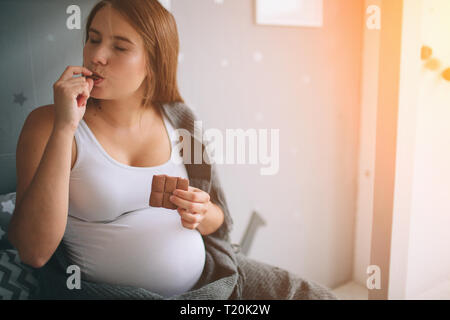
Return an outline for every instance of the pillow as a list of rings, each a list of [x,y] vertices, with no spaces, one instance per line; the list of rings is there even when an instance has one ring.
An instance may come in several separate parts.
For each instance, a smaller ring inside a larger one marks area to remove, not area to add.
[[[21,262],[18,252],[14,249],[8,249],[4,250],[0,250],[0,300],[26,300],[38,293],[38,281],[35,269]]]
[[[8,242],[7,235],[8,225],[15,207],[16,196],[16,192],[0,195],[0,249],[11,249],[15,248]]]

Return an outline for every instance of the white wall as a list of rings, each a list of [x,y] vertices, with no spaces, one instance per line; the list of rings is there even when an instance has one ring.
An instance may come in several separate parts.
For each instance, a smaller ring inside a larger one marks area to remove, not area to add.
[[[262,176],[259,171],[262,165],[217,165],[235,224],[231,237],[237,244],[242,237],[253,210],[257,210],[268,224],[257,232],[249,254],[252,258],[282,267],[303,277],[333,287],[351,280],[353,264],[354,226],[356,204],[358,143],[359,138],[361,57],[363,14],[363,0],[340,1],[324,0],[324,24],[322,28],[301,27],[255,26],[255,0],[226,0],[220,3],[212,0],[172,0],[172,11],[179,26],[182,57],[179,72],[180,91],[189,105],[193,106],[208,128],[214,127],[223,131],[227,128],[280,129],[280,171],[275,176]]]
[[[417,126],[416,122],[417,115],[420,72],[420,51],[421,43],[419,35],[421,31],[422,5],[422,0],[404,1],[403,9],[402,38],[402,46],[400,76],[397,142],[396,173],[394,203],[394,210],[392,222],[390,271],[388,299],[405,299],[406,289],[411,211],[413,195],[416,134]]]
[[[408,266],[406,292],[406,298],[412,298],[419,296],[423,292],[450,279],[450,180],[450,82],[446,81],[436,72],[423,68],[420,79],[419,102],[417,112],[416,140],[413,195],[411,210],[411,223],[409,241]],[[442,61],[442,69],[450,67],[450,20],[450,0],[427,0],[423,2],[422,17],[422,42],[432,47],[435,56]]]
[[[391,268],[389,299],[413,299],[421,297],[423,293],[450,281],[450,234],[448,230],[450,225],[450,207],[448,199],[450,192],[450,153],[448,149],[450,138],[450,84],[442,79],[437,72],[427,70],[420,59],[420,48],[423,43],[432,47],[436,55],[443,63],[442,68],[450,66],[450,44],[448,40],[449,31],[450,2],[446,0],[412,0],[404,2],[403,46],[401,75],[396,183],[394,217],[392,233]]]

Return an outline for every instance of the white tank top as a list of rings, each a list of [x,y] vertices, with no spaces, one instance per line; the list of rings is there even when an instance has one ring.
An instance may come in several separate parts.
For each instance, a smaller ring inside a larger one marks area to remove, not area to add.
[[[69,194],[69,208],[67,224],[63,240],[66,246],[69,260],[80,268],[82,279],[98,282],[133,286],[144,288],[167,297],[187,292],[194,286],[201,276],[205,262],[205,249],[202,236],[197,230],[191,230],[182,226],[181,218],[177,211],[164,208],[149,207],[149,200],[153,175],[163,174],[180,177],[189,178],[184,163],[178,164],[170,160],[162,165],[151,167],[132,167],[116,161],[105,151],[82,118],[75,133],[77,148],[77,158],[70,175]],[[171,154],[175,144],[174,129],[163,113],[167,133],[171,140]]]

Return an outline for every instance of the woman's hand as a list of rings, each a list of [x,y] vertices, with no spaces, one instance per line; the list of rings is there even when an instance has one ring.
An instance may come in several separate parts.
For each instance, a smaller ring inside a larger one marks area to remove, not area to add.
[[[186,228],[194,230],[198,227],[205,217],[206,213],[207,213],[211,203],[209,194],[203,190],[190,186],[189,185],[188,191],[177,189],[171,194],[173,194],[170,198],[171,202],[178,206],[177,210],[181,217],[182,225]]]
[[[54,126],[69,127],[74,130],[78,127],[79,121],[83,118],[86,108],[86,104],[92,90],[94,84],[92,79],[84,77],[87,75],[92,75],[91,71],[84,67],[78,66],[68,66],[57,81],[53,84],[55,112],[55,117]],[[74,78],[73,75],[82,74],[83,76]]]

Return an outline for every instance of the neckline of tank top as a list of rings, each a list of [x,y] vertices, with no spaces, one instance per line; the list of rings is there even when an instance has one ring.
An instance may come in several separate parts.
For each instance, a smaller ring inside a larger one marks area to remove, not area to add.
[[[160,169],[167,166],[172,163],[173,144],[171,138],[171,133],[169,130],[170,124],[165,114],[162,113],[165,129],[170,141],[170,146],[171,148],[170,153],[170,157],[168,161],[160,165],[148,167],[142,167],[130,166],[120,162],[111,157],[106,151],[97,139],[83,118],[80,120],[80,124],[84,127],[91,138],[94,142],[97,147],[104,156],[108,160],[115,165],[126,169],[140,171],[144,171],[155,170]]]

